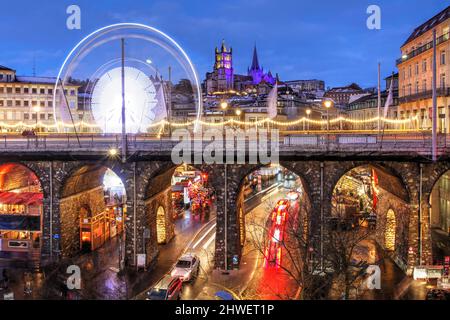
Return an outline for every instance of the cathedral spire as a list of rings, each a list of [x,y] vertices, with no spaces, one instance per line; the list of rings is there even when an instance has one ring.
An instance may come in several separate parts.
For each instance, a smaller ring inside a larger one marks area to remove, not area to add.
[[[253,54],[252,64],[250,70],[258,70],[260,69],[259,64],[256,45],[255,43]]]

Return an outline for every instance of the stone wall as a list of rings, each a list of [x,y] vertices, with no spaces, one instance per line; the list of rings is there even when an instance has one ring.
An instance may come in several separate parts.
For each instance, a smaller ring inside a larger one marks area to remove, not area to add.
[[[171,198],[171,185],[145,201],[146,209],[146,225],[150,231],[150,238],[145,240],[145,245],[147,257],[147,263],[151,263],[156,257],[158,253],[157,228],[157,212],[159,207],[164,208],[164,219],[160,222],[164,223],[164,232],[165,230],[164,240],[161,244],[168,244],[175,235],[175,231],[173,218],[173,210]]]
[[[61,249],[61,253],[62,257],[70,257],[75,255],[80,252],[80,213],[82,208],[87,209],[93,217],[105,211],[106,207],[104,197],[103,186],[98,186],[98,187],[75,194],[60,200],[60,207]]]
[[[390,254],[394,261],[405,271],[407,271],[409,240],[409,233],[410,211],[409,205],[390,193],[380,188],[376,212],[377,216],[377,220],[375,236],[376,240],[381,247],[386,250],[386,233],[388,220],[387,218],[387,214],[390,209],[394,212],[395,218],[395,249]]]

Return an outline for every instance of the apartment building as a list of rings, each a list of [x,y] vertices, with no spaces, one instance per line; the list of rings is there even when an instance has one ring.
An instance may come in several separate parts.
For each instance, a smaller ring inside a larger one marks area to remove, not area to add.
[[[0,66],[0,132],[21,132],[32,129],[36,131],[43,132],[51,131],[55,130],[55,117],[53,105],[54,88],[56,79],[49,77],[39,77],[17,76],[16,71],[8,67]],[[65,85],[65,92],[70,109],[78,110],[78,86],[74,85]],[[57,99],[56,102],[59,106],[60,95],[56,95]]]
[[[409,118],[417,115],[419,117],[418,126],[423,129],[429,129],[433,126],[431,122],[432,114],[433,49],[433,32],[435,29],[437,38],[436,45],[437,59],[436,63],[437,75],[436,79],[437,89],[438,125],[439,132],[450,133],[450,43],[449,39],[450,15],[450,6],[416,28],[401,47],[401,58],[397,60],[397,64],[399,72],[399,119]]]

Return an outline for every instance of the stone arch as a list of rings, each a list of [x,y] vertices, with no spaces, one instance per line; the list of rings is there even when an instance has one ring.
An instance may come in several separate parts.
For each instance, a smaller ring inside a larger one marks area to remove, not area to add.
[[[72,257],[76,255],[82,250],[85,234],[98,234],[93,229],[89,233],[80,226],[83,225],[93,217],[100,215],[106,216],[99,221],[100,225],[98,230],[102,230],[100,238],[92,238],[92,243],[94,243],[96,248],[102,245],[111,234],[115,235],[124,228],[127,230],[126,221],[122,227],[115,225],[110,225],[111,221],[109,218],[110,211],[122,216],[121,222],[128,219],[123,219],[127,211],[127,205],[124,198],[117,196],[109,195],[110,202],[115,204],[112,210],[106,202],[103,180],[107,171],[111,170],[121,181],[125,190],[124,197],[129,196],[128,189],[124,179],[125,175],[121,167],[111,162],[95,163],[87,161],[85,162],[73,162],[66,166],[64,172],[66,173],[57,189],[59,196],[59,227],[61,255],[65,258]],[[90,217],[81,218],[83,212],[89,214]],[[110,231],[111,226],[115,226],[115,232]],[[98,225],[93,224],[92,228]],[[114,219],[117,224],[118,220]]]
[[[443,240],[450,233],[449,210],[450,210],[448,192],[449,194],[449,187],[450,163],[446,162],[440,162],[429,167],[425,174],[429,178],[424,182],[423,191],[423,203],[422,207],[424,222],[423,221],[424,255],[428,254],[428,260],[430,264],[442,264],[450,248],[444,245],[447,242]]]
[[[18,161],[2,161],[0,164],[0,190],[6,197],[2,204],[1,211],[6,215],[10,217],[4,221],[7,226],[2,237],[6,244],[9,239],[23,241],[27,246],[27,250],[20,249],[14,253],[22,256],[27,259],[27,263],[33,263],[35,267],[39,267],[41,258],[47,254],[48,248],[46,218],[49,212],[49,190],[46,182],[45,165],[41,163],[26,162]],[[17,238],[16,231],[26,231],[26,238]],[[23,214],[26,218],[20,216],[15,217],[16,212]],[[15,251],[14,247],[8,247],[7,251],[11,250]],[[23,192],[22,199],[18,198]],[[2,221],[3,217],[0,213],[0,218]]]
[[[244,198],[243,189],[245,179],[248,175],[266,166],[262,164],[246,164],[244,165],[228,165],[228,195],[227,200],[229,216],[228,217],[228,237],[227,260],[230,268],[232,259],[234,255],[240,255],[245,238],[245,213],[243,209]],[[305,178],[305,173],[313,175],[307,170],[297,162],[281,161],[279,166],[297,175],[301,182],[302,187],[308,199],[308,205],[311,205],[312,200],[308,183],[309,179]],[[224,257],[222,253],[218,262],[216,260],[216,265],[222,268],[224,267]],[[222,238],[216,240],[216,247],[223,245]],[[310,207],[307,211],[307,219],[309,224]],[[218,201],[222,203],[223,197],[218,194]],[[219,180],[223,183],[223,178]],[[310,230],[308,225],[307,230]]]
[[[326,200],[330,205],[328,213],[332,211],[333,194],[341,181],[341,179],[353,171],[364,168],[369,171],[372,180],[375,172],[377,178],[376,187],[378,191],[372,201],[372,205],[371,212],[376,214],[376,225],[375,232],[371,237],[378,242],[380,246],[390,253],[394,261],[405,271],[412,262],[409,260],[408,251],[412,241],[415,241],[413,230],[415,230],[412,225],[414,214],[413,198],[415,186],[405,181],[404,174],[400,174],[398,168],[387,162],[344,162],[340,167],[335,170],[336,175],[331,175],[329,185],[332,186],[330,198]],[[394,212],[395,224],[395,236],[392,243],[386,243],[387,228],[391,228],[392,216],[388,217],[388,212],[391,216],[391,211]],[[358,197],[355,191],[355,196],[349,196],[356,199]],[[355,213],[359,212],[358,208]]]
[[[142,202],[140,220],[143,221],[137,231],[138,237],[143,234],[143,228],[148,228],[150,232],[150,238],[146,239],[138,239],[138,252],[146,252],[147,264],[150,264],[157,256],[159,252],[158,245],[168,243],[175,235],[175,226],[173,217],[172,190],[171,182],[175,171],[180,165],[175,164],[171,161],[160,161],[142,164],[139,170],[139,185]],[[206,173],[211,176],[212,168],[205,165],[201,165],[189,164],[189,166]],[[158,208],[164,208],[164,220],[162,215],[158,216]],[[163,230],[160,234],[158,229]]]

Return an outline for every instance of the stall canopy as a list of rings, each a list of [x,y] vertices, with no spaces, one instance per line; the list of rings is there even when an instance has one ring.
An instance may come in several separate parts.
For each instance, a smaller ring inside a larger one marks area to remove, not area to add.
[[[42,205],[43,199],[43,194],[41,193],[27,192],[18,193],[10,192],[0,192],[0,204],[15,205]]]

